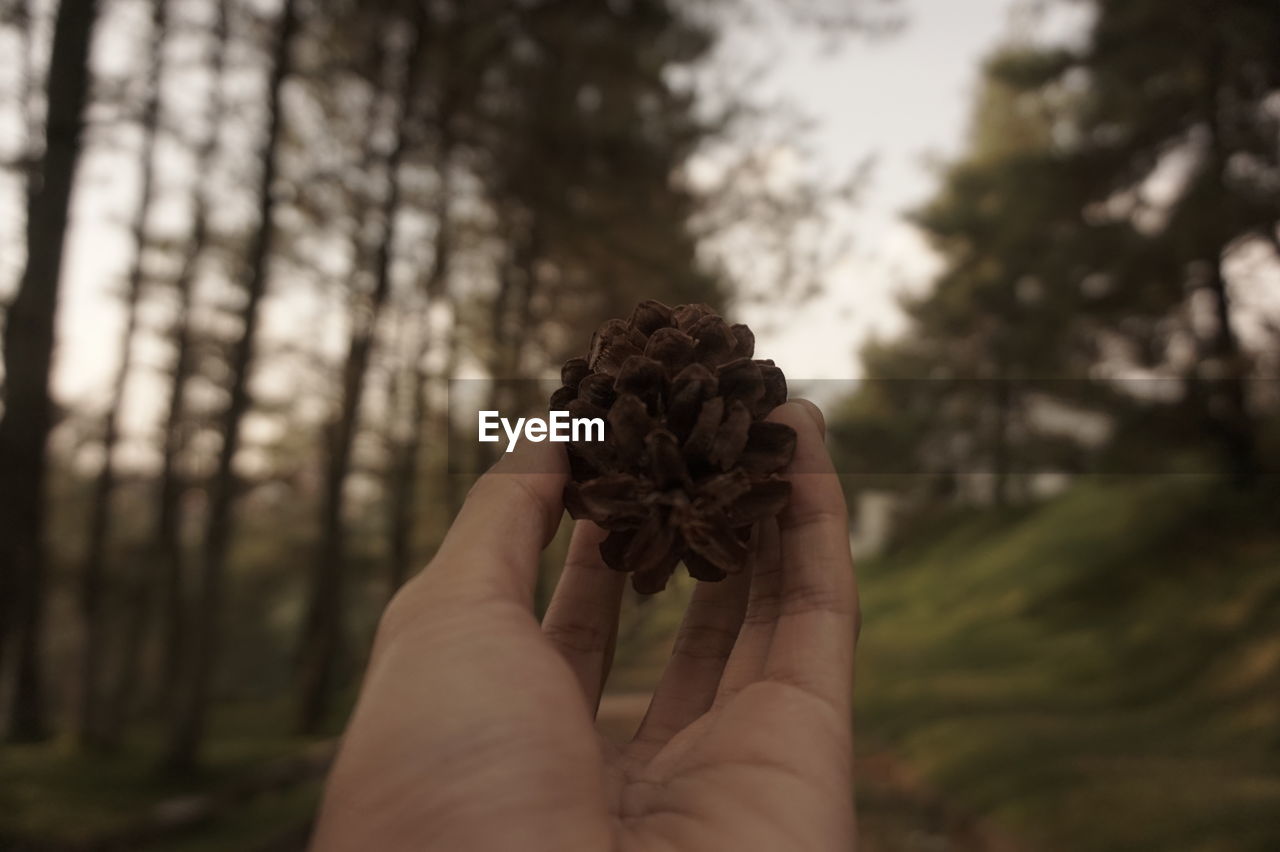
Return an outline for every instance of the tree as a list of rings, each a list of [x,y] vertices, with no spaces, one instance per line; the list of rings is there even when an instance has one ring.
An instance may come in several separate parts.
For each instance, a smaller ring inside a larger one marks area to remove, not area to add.
[[[360,292],[358,280],[365,251],[357,244],[353,269],[355,276],[347,356],[342,371],[338,402],[326,425],[324,475],[320,511],[321,539],[311,578],[300,657],[301,689],[298,725],[304,733],[314,733],[325,720],[332,692],[335,669],[343,643],[343,616],[345,572],[346,522],[344,517],[345,485],[350,471],[352,451],[359,424],[360,407],[380,316],[391,292],[392,260],[402,199],[402,167],[415,141],[418,108],[415,95],[422,83],[421,72],[428,39],[429,20],[425,8],[414,2],[409,11],[409,40],[400,77],[392,126],[392,142],[381,163],[386,182],[378,215],[383,231],[373,258],[371,291]],[[381,82],[375,79],[373,97],[376,103],[380,94]],[[376,35],[381,41],[382,27]]]
[[[1197,409],[1226,450],[1227,469],[1239,480],[1253,470],[1251,429],[1242,397],[1247,358],[1235,358],[1223,381],[1203,383],[1195,378],[1223,367],[1222,353],[1238,349],[1224,302],[1223,263],[1237,245],[1270,229],[1262,183],[1225,192],[1213,159],[1204,93],[1221,89],[1209,79],[1253,79],[1255,94],[1276,88],[1254,36],[1272,31],[1236,6],[1217,35],[1192,34],[1194,17],[1153,4],[1100,3],[1090,46],[1081,52],[1010,45],[989,61],[968,147],[943,173],[940,191],[914,218],[944,261],[931,291],[904,304],[913,331],[896,342],[871,346],[862,354],[871,382],[846,409],[843,428],[873,458],[899,458],[905,440],[910,470],[949,474],[979,470],[991,473],[995,502],[1009,500],[1010,474],[1020,469],[1077,470],[1091,458],[1115,457],[1034,425],[1047,403],[1076,415],[1102,415],[1117,446],[1139,427],[1147,444],[1180,434],[1151,415],[1157,405],[1100,378],[1133,367],[1158,376],[1185,372],[1189,379],[1183,400],[1162,406],[1184,419]],[[1266,170],[1267,149],[1250,141],[1276,123],[1265,111],[1240,106],[1234,120],[1235,162]],[[1175,344],[1195,336],[1188,303],[1197,290],[1211,294],[1218,322],[1189,365],[1178,361]],[[1184,50],[1186,39],[1230,42],[1236,59],[1208,62],[1202,52]],[[1170,163],[1186,170],[1183,180],[1171,179]],[[1152,27],[1165,35],[1137,38]]]
[[[1225,265],[1236,249],[1255,238],[1280,247],[1276,232],[1280,217],[1280,194],[1269,188],[1280,169],[1274,142],[1280,121],[1266,105],[1280,89],[1280,9],[1265,0],[1197,0],[1173,5],[1146,0],[1093,0],[1094,20],[1082,49],[1029,49],[1007,56],[996,68],[1003,79],[1027,91],[1084,86],[1067,131],[1073,140],[1069,159],[1077,180],[1087,188],[1094,219],[1144,221],[1144,256],[1157,266],[1133,265],[1117,288],[1137,290],[1157,278],[1164,280],[1162,314],[1180,311],[1198,291],[1208,295],[1214,314],[1213,330],[1195,335],[1199,356],[1189,371],[1192,394],[1203,391],[1202,408],[1224,451],[1227,468],[1238,482],[1250,481],[1259,470],[1255,427],[1247,393],[1250,364],[1237,332]],[[1169,196],[1153,203],[1147,200],[1155,183]],[[1182,177],[1170,179],[1170,166],[1181,166]]]
[[[139,555],[119,581],[127,586],[119,662],[104,703],[101,726],[108,745],[116,745],[124,725],[138,707],[169,707],[179,686],[189,609],[184,587],[185,558],[181,537],[181,498],[187,488],[181,462],[191,424],[187,402],[190,382],[197,374],[197,331],[193,324],[194,290],[200,266],[214,239],[208,218],[216,202],[217,173],[214,167],[227,106],[223,82],[230,22],[231,0],[217,0],[207,39],[206,65],[211,83],[203,122],[191,144],[195,167],[190,189],[191,222],[189,232],[179,246],[177,272],[169,284],[175,308],[165,334],[174,354],[168,374],[168,395],[160,423],[159,451],[161,460],[150,530]],[[158,676],[143,690],[139,689],[150,639],[158,639]]]
[[[181,498],[186,486],[180,463],[185,441],[189,385],[196,368],[196,340],[192,317],[193,293],[198,271],[213,238],[209,217],[216,204],[216,183],[214,165],[222,126],[228,111],[224,80],[228,45],[231,0],[218,0],[208,59],[212,85],[203,134],[196,146],[191,229],[173,285],[177,306],[168,334],[174,352],[169,377],[169,393],[162,427],[160,471],[151,548],[152,559],[157,575],[152,581],[162,589],[163,613],[161,678],[158,692],[168,704],[180,686],[180,671],[188,641],[186,626],[188,609],[184,587],[185,562],[181,538]]]
[[[18,290],[5,317],[3,353],[5,367],[4,414],[0,424],[0,512],[6,520],[0,533],[0,599],[8,611],[0,614],[0,652],[12,628],[16,643],[10,737],[21,741],[42,738],[47,731],[41,672],[41,639],[47,556],[42,538],[45,527],[46,446],[54,415],[49,385],[54,326],[70,200],[81,147],[84,109],[89,97],[89,49],[98,9],[96,0],[61,0],[56,19],[46,87],[47,109],[44,151],[38,171],[38,186],[32,194],[27,233],[27,262]]]
[[[261,303],[267,287],[274,236],[275,191],[284,121],[283,91],[293,68],[293,43],[299,27],[297,0],[284,0],[271,47],[267,99],[267,123],[259,151],[260,173],[256,191],[259,224],[246,257],[244,295],[240,334],[232,346],[229,368],[228,400],[221,418],[222,445],[209,487],[209,502],[201,553],[199,601],[190,638],[189,668],[179,695],[165,760],[170,771],[188,771],[197,761],[206,726],[211,682],[215,669],[229,547],[233,531],[233,511],[238,489],[235,461],[240,442],[243,419],[250,406],[249,379],[253,364]]]
[[[13,167],[22,175],[28,215],[31,209],[38,181],[35,177],[37,171],[39,150],[37,145],[40,129],[37,113],[36,102],[39,86],[35,65],[35,53],[34,24],[36,9],[34,0],[14,0],[0,7],[0,23],[14,27],[19,43],[20,90],[18,96],[21,115],[22,133],[21,147]]]
[[[133,363],[133,347],[145,277],[145,260],[148,247],[148,224],[155,188],[156,170],[155,148],[159,129],[168,0],[152,0],[151,28],[144,98],[139,121],[143,135],[138,152],[140,179],[139,197],[130,227],[132,254],[125,287],[125,320],[118,345],[118,361],[102,426],[103,461],[94,486],[81,585],[81,609],[85,626],[81,654],[79,709],[76,728],[77,741],[82,748],[101,746],[106,735],[102,715],[104,704],[99,690],[106,657],[103,602],[111,528],[112,498],[118,481],[116,453],[127,386]]]
[[[482,3],[457,4],[452,14],[432,28],[427,56],[430,100],[424,149],[434,184],[430,197],[423,203],[432,222],[431,252],[410,296],[410,320],[406,323],[407,363],[392,365],[387,439],[386,492],[386,524],[389,591],[397,590],[413,569],[413,532],[418,522],[423,436],[433,425],[429,394],[433,376],[426,363],[434,344],[448,353],[439,377],[446,385],[455,372],[462,334],[458,295],[453,290],[454,257],[461,251],[457,218],[459,188],[456,176],[468,118],[474,126],[475,116],[467,108],[484,84],[485,74],[509,45],[502,19]],[[441,331],[439,340],[432,338],[431,311],[440,305],[455,319],[452,327]],[[447,460],[440,473],[446,482],[444,511],[454,510],[457,473],[447,469]],[[449,427],[447,410],[438,421],[447,438]]]
[[[620,9],[572,0],[535,9],[523,19],[523,49],[510,54],[499,71],[506,90],[493,98],[487,125],[489,158],[482,175],[498,221],[505,252],[498,262],[497,287],[490,306],[494,348],[489,361],[493,377],[515,379],[563,358],[602,317],[626,315],[640,293],[669,302],[720,302],[723,286],[700,266],[691,220],[698,208],[695,194],[679,181],[679,169],[710,131],[694,113],[692,97],[671,85],[670,71],[699,62],[712,47],[712,33],[679,8],[664,2],[637,2]],[[534,351],[534,344],[562,338],[574,343]],[[549,333],[549,323],[567,330],[564,335]]]
[[[956,484],[949,477],[963,473],[989,473],[992,501],[1001,506],[1011,501],[1012,474],[1036,452],[1033,445],[1044,440],[1030,428],[1026,399],[1042,378],[1066,375],[1087,366],[1091,330],[1078,289],[1070,278],[1076,269],[1076,196],[1058,160],[1052,131],[1060,105],[1045,97],[1027,98],[988,74],[976,101],[967,151],[945,169],[937,196],[912,216],[942,260],[943,268],[927,294],[903,301],[913,331],[898,341],[868,345],[861,355],[868,380],[834,427],[860,455],[852,469],[885,473],[927,472],[944,475],[944,489]],[[882,470],[886,459],[894,460],[897,470]]]

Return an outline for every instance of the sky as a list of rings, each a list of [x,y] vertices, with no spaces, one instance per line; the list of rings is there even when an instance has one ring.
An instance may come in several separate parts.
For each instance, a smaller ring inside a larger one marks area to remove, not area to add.
[[[881,38],[849,37],[832,50],[831,39],[796,27],[756,28],[730,34],[725,43],[726,56],[740,55],[763,68],[757,93],[762,102],[778,102],[812,120],[812,126],[791,152],[792,165],[819,179],[838,180],[870,157],[875,162],[853,208],[840,210],[836,227],[852,240],[852,250],[828,270],[826,292],[802,305],[742,305],[739,318],[761,329],[757,352],[784,365],[791,376],[807,379],[851,379],[857,376],[856,350],[873,334],[890,335],[902,327],[895,301],[901,292],[926,288],[937,260],[902,215],[928,198],[936,183],[935,162],[958,154],[963,143],[981,60],[1009,30],[1010,10],[1018,0],[900,0],[907,24],[899,33]],[[104,403],[122,318],[118,296],[129,255],[124,229],[135,197],[137,180],[126,158],[99,151],[84,158],[67,251],[54,376],[55,394],[66,403],[96,407]],[[94,63],[120,73],[137,58],[97,46]],[[143,374],[140,397],[166,356],[144,350],[137,354]],[[150,416],[135,409],[134,423],[143,429]]]
[[[759,39],[776,57],[764,81],[765,95],[785,100],[812,117],[809,164],[816,173],[844,174],[867,157],[873,158],[869,181],[838,225],[853,239],[852,254],[830,271],[824,296],[787,310],[781,322],[766,322],[777,306],[745,307],[748,322],[760,321],[766,329],[758,341],[758,352],[787,366],[788,374],[818,380],[857,378],[857,349],[872,335],[889,336],[903,329],[897,302],[899,294],[924,290],[937,269],[937,259],[903,215],[926,201],[938,184],[937,164],[961,154],[983,60],[1011,30],[1014,10],[1028,7],[1017,0],[904,0],[905,28],[890,37],[850,39],[837,51],[824,50],[822,37],[790,29]],[[1042,20],[1035,32],[1057,39],[1079,30],[1081,22],[1059,13]]]

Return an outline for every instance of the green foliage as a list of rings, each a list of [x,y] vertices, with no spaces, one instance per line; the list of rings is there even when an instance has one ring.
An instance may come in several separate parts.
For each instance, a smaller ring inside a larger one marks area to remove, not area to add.
[[[889,556],[860,566],[865,627],[860,644],[858,706],[861,735],[894,743],[950,793],[979,813],[995,817],[1038,848],[1072,850],[1267,850],[1280,843],[1280,760],[1274,733],[1280,694],[1272,673],[1280,652],[1279,540],[1265,501],[1242,497],[1205,478],[1090,481],[1042,507],[1010,513],[956,511],[918,528]]]

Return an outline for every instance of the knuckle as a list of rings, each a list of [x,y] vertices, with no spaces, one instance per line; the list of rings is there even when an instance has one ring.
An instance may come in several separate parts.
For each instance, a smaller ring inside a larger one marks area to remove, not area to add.
[[[755,625],[770,624],[776,621],[780,611],[781,601],[781,596],[777,591],[763,594],[749,604],[743,621],[744,625]]]
[[[858,606],[850,600],[833,585],[825,582],[809,581],[795,583],[781,592],[779,603],[780,615],[791,616],[815,613],[854,617]]]
[[[422,595],[419,581],[415,579],[408,582],[395,592],[385,607],[380,617],[377,632],[380,637],[389,638],[401,632],[406,624],[419,617],[421,611]]]
[[[408,581],[395,592],[382,611],[376,628],[377,645],[386,645],[410,631],[416,626],[435,621],[445,594],[439,583],[432,583],[429,578],[431,566],[429,564],[425,570]]]
[[[579,654],[603,653],[612,640],[612,630],[601,623],[586,621],[549,622],[543,625],[543,632],[547,639],[566,651]]]
[[[773,569],[769,571],[757,574],[753,581],[752,591],[744,618],[744,624],[758,625],[771,623],[777,620],[780,609],[782,598],[780,584],[781,569]]]
[[[794,668],[779,668],[768,673],[765,680],[753,684],[751,688],[768,692],[770,699],[786,707],[786,715],[794,717],[804,714],[815,713],[822,717],[829,717],[841,725],[845,722],[844,712],[825,692],[823,683]]]
[[[790,508],[779,519],[779,529],[790,531],[804,530],[811,527],[820,528],[824,527],[841,528],[847,528],[849,522],[847,511],[842,507],[835,507],[827,505],[818,505],[802,508]]]
[[[525,504],[530,512],[544,528],[550,526],[551,530],[543,532],[548,536],[553,533],[563,514],[563,509],[553,499],[542,493],[532,485],[526,475],[518,473],[496,473],[491,471],[478,478],[468,492],[466,501],[475,505],[491,506],[509,504],[513,502]]]
[[[679,633],[674,651],[678,655],[694,659],[718,660],[727,658],[731,652],[738,635],[738,630],[716,625],[688,625]]]

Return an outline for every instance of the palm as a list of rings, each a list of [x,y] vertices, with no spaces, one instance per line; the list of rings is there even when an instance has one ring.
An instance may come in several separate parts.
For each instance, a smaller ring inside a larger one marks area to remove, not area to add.
[[[727,695],[680,730],[670,733],[665,725],[694,710],[689,693],[675,693],[670,671],[635,740],[617,744],[597,731],[574,670],[565,667],[565,634],[544,634],[530,616],[514,620],[500,607],[484,618],[473,612],[466,629],[449,631],[453,646],[443,659],[457,659],[461,648],[489,637],[481,660],[472,656],[466,678],[503,686],[492,693],[446,690],[441,695],[459,695],[459,706],[436,708],[452,718],[486,718],[490,722],[468,746],[469,762],[481,767],[501,761],[525,768],[508,776],[508,784],[545,795],[521,803],[519,808],[573,814],[568,831],[581,833],[586,819],[601,833],[616,837],[618,850],[697,850],[715,848],[753,850],[849,848],[852,831],[848,723],[829,702],[801,688],[776,681],[754,681]],[[716,649],[687,642],[672,664],[677,673],[684,659],[715,669]],[[591,636],[604,636],[583,625],[572,634],[579,640],[569,654],[584,658],[597,654]],[[782,790],[792,805],[778,812],[759,808]],[[753,618],[742,633],[746,648],[767,625]],[[750,659],[733,659],[727,677],[741,677]],[[562,797],[567,787],[577,789],[575,807],[567,809]],[[701,597],[728,597],[735,590],[711,587]],[[701,634],[720,644],[728,640],[710,627]],[[535,779],[564,775],[562,783],[539,785]],[[515,817],[493,810],[495,823]],[[513,737],[494,737],[495,729],[510,731]]]
[[[846,746],[834,732],[830,713],[813,713],[799,705],[812,701],[783,685],[753,686],[692,724],[651,757],[636,756],[624,748],[607,762],[620,783],[617,816],[633,818],[630,849],[718,849],[756,850],[848,848],[852,817]],[[768,802],[784,786],[796,807],[778,811],[760,811],[752,803]],[[778,720],[783,718],[809,732],[801,738],[777,729]],[[815,726],[827,729],[827,735],[812,736]]]
[[[590,759],[572,771],[580,778],[600,777],[604,795],[597,799],[591,789],[588,806],[616,830],[620,849],[729,849],[756,850],[846,848],[852,827],[848,723],[829,702],[800,688],[775,681],[756,681],[716,703],[668,739],[660,717],[673,713],[688,696],[660,692],[636,740],[619,744],[596,730],[574,677],[563,669],[562,649],[533,632],[532,620],[516,629],[495,662],[498,681],[516,685],[503,699],[515,717],[537,712],[536,726],[550,736],[527,740],[529,766],[561,764],[568,752],[561,735],[581,741]],[[559,669],[544,702],[532,704],[522,682],[532,670],[547,674]],[[781,786],[796,805],[779,814],[756,807],[777,794]],[[488,759],[499,759],[517,744],[499,742]]]

